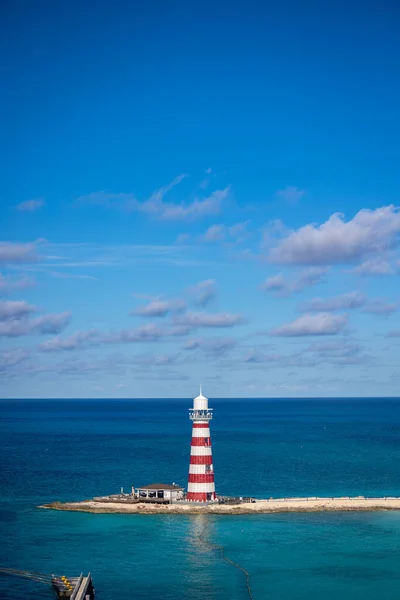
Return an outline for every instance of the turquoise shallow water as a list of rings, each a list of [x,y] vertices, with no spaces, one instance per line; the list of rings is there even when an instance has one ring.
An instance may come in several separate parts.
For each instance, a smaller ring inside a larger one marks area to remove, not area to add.
[[[397,599],[400,586],[400,512],[264,515],[235,517],[102,515],[45,511],[34,508],[41,502],[82,498],[118,490],[121,485],[136,485],[158,480],[185,482],[190,438],[190,424],[187,418],[188,402],[0,402],[0,566],[72,574],[90,570],[94,575],[98,599],[145,598],[160,596],[167,599],[247,599],[244,575],[226,563],[203,540],[224,545],[226,554],[249,570],[255,599],[273,598],[288,599]],[[241,403],[229,401],[213,402],[215,413],[212,429],[217,490],[221,493],[250,493],[261,497],[285,495],[400,495],[399,466],[400,403],[393,401],[247,401]],[[52,598],[51,591],[32,582],[0,576],[0,598],[6,600],[34,596],[39,599]]]

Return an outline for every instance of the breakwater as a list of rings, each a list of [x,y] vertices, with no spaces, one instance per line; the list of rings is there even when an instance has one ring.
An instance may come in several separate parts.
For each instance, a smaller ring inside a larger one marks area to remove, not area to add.
[[[351,511],[400,510],[400,497],[384,497],[380,498],[350,497],[325,498],[314,497],[300,498],[279,498],[259,499],[250,503],[224,504],[215,503],[209,504],[200,504],[184,502],[178,502],[170,504],[132,503],[86,500],[79,502],[55,502],[43,505],[38,508],[58,510],[100,513],[143,514],[240,514],[291,512]]]

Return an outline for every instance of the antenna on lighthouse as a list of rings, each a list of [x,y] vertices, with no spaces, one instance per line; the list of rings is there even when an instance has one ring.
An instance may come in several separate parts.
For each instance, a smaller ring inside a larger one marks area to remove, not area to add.
[[[200,382],[200,396],[202,396],[202,385]]]

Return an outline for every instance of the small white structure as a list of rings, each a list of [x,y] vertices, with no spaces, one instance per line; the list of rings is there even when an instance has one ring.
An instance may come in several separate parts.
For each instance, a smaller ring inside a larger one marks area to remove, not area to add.
[[[174,483],[172,484],[155,483],[137,488],[137,495],[139,500],[150,501],[170,501],[183,500],[184,496],[183,492],[183,488]]]

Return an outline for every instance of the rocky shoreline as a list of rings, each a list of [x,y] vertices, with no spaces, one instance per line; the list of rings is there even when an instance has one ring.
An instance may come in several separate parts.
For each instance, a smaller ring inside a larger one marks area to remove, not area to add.
[[[78,502],[54,502],[39,506],[38,508],[55,510],[100,513],[129,514],[217,514],[233,515],[294,512],[352,511],[400,510],[400,498],[390,497],[386,498],[342,497],[340,498],[289,498],[260,500],[250,503],[195,505],[188,503],[160,504],[139,503],[105,502],[90,500]]]

